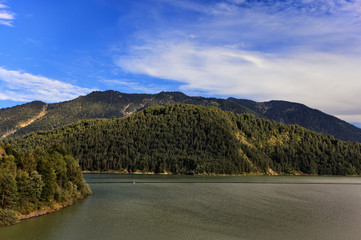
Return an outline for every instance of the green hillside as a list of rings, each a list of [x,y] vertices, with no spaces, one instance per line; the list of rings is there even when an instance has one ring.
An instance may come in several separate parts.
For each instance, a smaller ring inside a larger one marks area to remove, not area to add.
[[[118,119],[102,119],[82,121],[47,132],[41,132],[31,133],[20,138],[8,139],[8,143],[18,149],[33,149],[47,146],[54,143],[62,144],[77,158],[82,169],[87,170],[137,172],[135,171],[162,173],[166,172],[188,174],[233,174],[254,173],[269,174],[274,172],[280,174],[325,174],[348,175],[361,174],[361,144],[341,141],[329,136],[320,134],[295,125],[284,125],[264,119],[258,119],[252,114],[235,114],[231,112],[226,112],[214,107],[204,107],[180,104],[161,107],[151,107],[129,117]]]

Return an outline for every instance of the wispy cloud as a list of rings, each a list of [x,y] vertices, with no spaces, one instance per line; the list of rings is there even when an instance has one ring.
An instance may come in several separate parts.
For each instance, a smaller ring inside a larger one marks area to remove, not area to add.
[[[174,1],[175,6],[188,6],[187,10],[192,9],[201,9],[198,16],[188,22],[168,27],[174,31],[167,30],[159,36],[152,36],[168,41],[172,41],[182,39],[182,35],[186,36],[192,34],[198,42],[214,45],[240,45],[244,48],[251,50],[255,49],[265,51],[288,51],[292,48],[307,48],[327,50],[338,50],[342,46],[343,52],[347,46],[348,51],[360,50],[361,33],[361,1],[327,0],[315,0],[288,1],[245,1],[237,5],[231,1],[223,1],[213,2],[202,6],[194,7],[194,3]]]
[[[11,12],[13,11],[8,10],[9,7],[5,4],[0,2],[0,24],[8,26],[13,26],[13,21],[15,18],[15,13]]]
[[[243,97],[257,100],[282,99],[306,103],[310,106],[317,107],[329,112],[341,114],[356,111],[361,112],[361,107],[354,102],[361,102],[360,90],[361,86],[359,79],[361,75],[361,59],[356,57],[352,58],[334,54],[309,52],[301,53],[294,53],[284,56],[237,50],[223,47],[201,47],[190,44],[181,44],[152,47],[152,53],[144,54],[139,53],[131,59],[127,57],[119,58],[117,64],[131,73],[145,74],[155,77],[183,82],[182,90],[193,89],[206,90],[215,94]]]
[[[9,100],[23,102],[35,100],[41,100],[47,102],[56,102],[74,99],[80,95],[84,95],[96,89],[91,89],[79,87],[74,85],[56,80],[50,79],[42,76],[38,76],[23,72],[7,70],[1,67],[0,68],[0,100]]]
[[[301,102],[332,114],[341,115],[361,114],[361,107],[357,103],[361,102],[361,83],[359,79],[361,71],[361,0],[348,1],[344,0],[258,1],[243,1],[237,0],[200,2],[163,0],[166,4],[192,12],[189,21],[171,22],[163,30],[155,29],[139,32],[136,36],[143,41],[134,41],[125,54],[117,57],[116,64],[125,71],[135,74],[143,74],[158,78],[172,80],[183,83],[181,90],[196,89],[219,95],[226,95],[260,100],[279,99]],[[158,16],[157,21],[163,20]]]

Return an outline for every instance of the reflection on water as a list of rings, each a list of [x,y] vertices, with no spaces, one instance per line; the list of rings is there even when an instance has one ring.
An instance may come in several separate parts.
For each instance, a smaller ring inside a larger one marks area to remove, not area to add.
[[[98,174],[86,174],[85,177],[93,191],[93,195],[60,212],[28,220],[14,226],[0,228],[0,239],[32,239],[150,239],[359,239],[361,235],[359,224],[361,220],[361,179],[354,177],[311,177],[307,176],[275,177],[254,176],[238,177],[171,176]]]

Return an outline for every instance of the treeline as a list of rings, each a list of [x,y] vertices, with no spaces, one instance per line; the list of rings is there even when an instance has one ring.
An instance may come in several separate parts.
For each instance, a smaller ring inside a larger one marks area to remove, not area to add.
[[[0,225],[9,225],[15,223],[19,218],[19,214],[26,214],[58,204],[62,204],[69,205],[75,200],[83,198],[91,193],[90,189],[84,180],[78,163],[64,148],[58,145],[54,145],[44,151],[36,150],[35,151],[19,152],[12,149],[8,144],[0,148]]]
[[[65,146],[77,158],[82,169],[93,171],[107,171],[112,170],[128,172],[134,172],[139,171],[160,173],[165,172],[185,174],[227,174],[260,173],[267,174],[273,171],[282,174],[324,174],[347,175],[361,174],[361,144],[341,141],[333,137],[320,134],[295,125],[284,125],[264,119],[259,119],[250,114],[236,114],[229,112],[225,112],[215,107],[207,107],[179,104],[162,107],[151,107],[129,117],[120,119],[103,119],[83,121],[47,132],[32,133],[20,138],[7,139],[8,143],[18,148],[33,149],[39,146],[46,146],[55,142]]]

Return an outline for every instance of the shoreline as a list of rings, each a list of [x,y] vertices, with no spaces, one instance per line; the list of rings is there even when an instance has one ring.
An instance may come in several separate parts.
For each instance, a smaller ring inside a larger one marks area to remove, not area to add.
[[[137,171],[137,172],[117,171],[111,170],[113,171],[91,171],[85,170],[87,171],[82,171],[83,174],[110,174],[129,175],[175,175],[194,176],[298,176],[303,174],[293,174],[289,175],[283,174],[272,174],[256,173],[258,172],[253,173],[233,174],[217,174],[213,173],[209,174],[202,173],[198,174],[176,174],[169,172],[164,173],[146,172]],[[306,175],[309,176],[311,175]]]
[[[301,173],[289,174],[281,174],[273,172],[272,173],[272,174],[268,173],[268,174],[256,172],[252,173],[234,174],[176,174],[169,172],[164,173],[146,172],[132,172],[130,173],[126,171],[91,171],[85,170],[87,171],[82,171],[83,174],[109,174],[130,175],[174,175],[195,176],[240,176],[238,177],[245,176],[303,176],[334,177],[361,177],[361,175],[329,175],[307,174]]]
[[[177,174],[169,172],[162,173],[148,172],[138,172],[116,171],[82,171],[83,174],[110,174],[129,175],[175,175],[194,176],[269,176],[273,175],[276,176],[280,176],[277,174],[272,174],[254,173],[234,174],[204,174],[206,173],[200,174]]]
[[[73,200],[75,201],[70,201],[63,203],[54,203],[53,205],[49,206],[44,206],[42,209],[33,211],[28,214],[18,214],[19,218],[19,223],[25,220],[33,218],[38,217],[49,214],[57,212],[65,208],[72,206],[75,202],[85,199],[88,196],[81,196],[80,198]]]
[[[57,203],[51,206],[47,206],[42,208],[41,210],[37,210],[29,213],[30,214],[19,214],[19,221],[27,220],[28,219],[37,217],[45,215],[56,212],[64,208],[71,206],[72,204],[68,203],[62,204]]]

